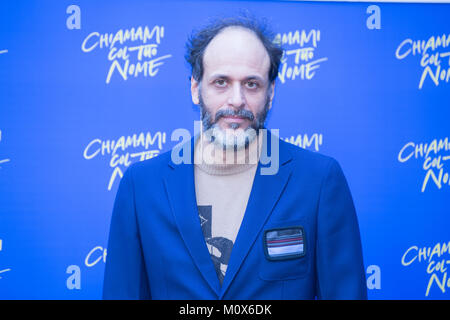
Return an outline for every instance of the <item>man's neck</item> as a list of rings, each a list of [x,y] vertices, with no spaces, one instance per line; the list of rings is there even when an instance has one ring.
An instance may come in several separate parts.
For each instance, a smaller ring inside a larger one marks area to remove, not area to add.
[[[194,154],[194,163],[199,164],[203,163],[209,165],[217,165],[221,166],[236,165],[253,165],[258,163],[261,150],[262,135],[257,135],[246,147],[239,149],[235,149],[234,147],[224,148],[211,141],[202,133],[197,139]]]

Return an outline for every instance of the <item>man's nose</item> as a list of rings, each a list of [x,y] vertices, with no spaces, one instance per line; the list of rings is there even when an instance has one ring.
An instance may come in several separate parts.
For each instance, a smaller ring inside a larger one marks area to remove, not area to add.
[[[241,108],[246,105],[245,104],[245,98],[244,93],[240,84],[237,83],[232,86],[232,90],[231,90],[228,103],[232,106],[236,108]]]

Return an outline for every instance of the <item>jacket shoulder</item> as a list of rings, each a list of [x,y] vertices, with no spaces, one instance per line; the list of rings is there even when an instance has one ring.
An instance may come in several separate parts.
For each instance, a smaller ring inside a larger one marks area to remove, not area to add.
[[[130,167],[126,170],[129,172],[133,172],[133,176],[143,176],[143,173],[148,173],[163,174],[167,168],[170,160],[171,154],[171,150],[170,150],[156,156],[152,158],[141,161],[136,162],[130,165]]]
[[[302,166],[302,167],[314,170],[314,169],[322,171],[326,169],[333,164],[338,164],[336,160],[332,157],[318,152],[308,150],[281,139],[280,140],[280,147],[285,148],[289,153],[291,155],[294,162],[297,166]]]

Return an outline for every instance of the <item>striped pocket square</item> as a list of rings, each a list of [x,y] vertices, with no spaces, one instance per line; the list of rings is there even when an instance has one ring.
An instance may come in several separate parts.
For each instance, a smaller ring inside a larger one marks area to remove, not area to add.
[[[281,228],[266,230],[264,234],[264,244],[265,252],[267,259],[272,260],[281,260],[297,258],[304,256],[305,254],[304,231],[302,226],[291,227]]]

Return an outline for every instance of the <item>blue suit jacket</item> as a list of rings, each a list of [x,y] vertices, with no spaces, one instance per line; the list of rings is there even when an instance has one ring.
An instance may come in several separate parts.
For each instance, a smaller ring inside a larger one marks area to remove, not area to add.
[[[279,169],[276,175],[261,175],[261,161],[258,165],[246,211],[232,251],[224,281],[220,284],[204,239],[199,219],[195,193],[193,164],[174,164],[171,159],[171,152],[166,152],[155,158],[134,164],[128,168],[120,183],[113,210],[107,252],[103,299],[325,299],[367,299],[367,292],[358,223],[350,191],[339,164],[333,159],[279,140]],[[304,231],[304,255],[293,259],[269,261],[264,250],[264,230],[302,226]],[[194,137],[190,142],[193,156]]]

